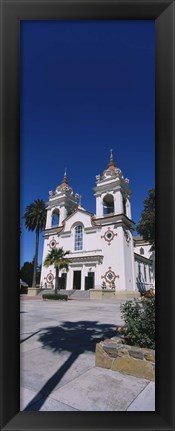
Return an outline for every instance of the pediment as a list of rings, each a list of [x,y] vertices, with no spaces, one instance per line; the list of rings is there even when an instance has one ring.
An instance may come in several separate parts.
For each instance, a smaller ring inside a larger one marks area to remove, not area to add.
[[[92,223],[92,218],[93,214],[88,212],[85,210],[78,208],[75,212],[68,216],[64,221],[64,231],[70,230],[78,223],[82,223],[85,228],[87,228],[93,226]]]

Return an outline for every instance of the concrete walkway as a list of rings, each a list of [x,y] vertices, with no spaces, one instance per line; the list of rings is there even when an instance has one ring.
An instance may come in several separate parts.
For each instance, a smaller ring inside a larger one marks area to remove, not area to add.
[[[147,380],[126,375],[110,370],[95,367],[95,345],[101,340],[115,335],[115,326],[122,323],[120,315],[120,302],[116,300],[97,301],[93,300],[74,300],[53,302],[40,299],[32,299],[21,297],[21,361],[20,365],[21,373],[21,410],[36,411],[155,411],[155,384]]]

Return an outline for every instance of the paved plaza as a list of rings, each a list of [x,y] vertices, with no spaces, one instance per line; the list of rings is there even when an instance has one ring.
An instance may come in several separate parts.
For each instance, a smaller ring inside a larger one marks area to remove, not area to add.
[[[104,300],[100,301],[85,299],[71,299],[67,301],[44,301],[40,298],[31,298],[22,296],[20,312],[21,322],[21,358],[20,362],[21,378],[21,401],[20,410],[37,411],[155,411],[155,383],[144,379],[126,375],[110,370],[95,367],[95,346],[99,341],[116,335],[115,326],[123,323],[120,314],[120,302],[116,300]]]

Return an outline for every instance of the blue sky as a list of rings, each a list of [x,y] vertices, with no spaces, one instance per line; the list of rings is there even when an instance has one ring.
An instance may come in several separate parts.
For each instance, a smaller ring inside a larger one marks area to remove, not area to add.
[[[103,171],[108,166],[110,149],[112,148],[115,161],[125,177],[129,178],[132,192],[132,218],[137,225],[148,189],[154,187],[155,177],[155,32],[154,21],[103,21],[21,21],[21,48],[20,59],[21,63],[20,120],[20,161],[21,171],[20,208],[22,216],[27,205],[39,198],[47,202],[49,190],[54,190],[61,182],[66,166],[69,182],[74,192],[82,194],[82,205],[87,211],[95,212],[95,198],[92,190],[95,185],[95,176]],[[21,266],[24,262],[33,260],[35,243],[35,234],[26,230],[22,219],[21,254]],[[40,235],[39,264],[42,259],[43,239]]]

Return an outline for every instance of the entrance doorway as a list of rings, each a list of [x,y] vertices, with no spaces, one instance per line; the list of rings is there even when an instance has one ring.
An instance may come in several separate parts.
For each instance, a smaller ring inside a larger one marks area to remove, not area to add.
[[[73,280],[73,289],[78,290],[82,289],[81,288],[81,271],[74,271]]]
[[[66,284],[67,274],[65,273],[64,272],[60,278],[59,276],[59,289],[66,289]]]
[[[85,290],[93,289],[94,287],[94,272],[88,272],[88,276],[85,277]]]

